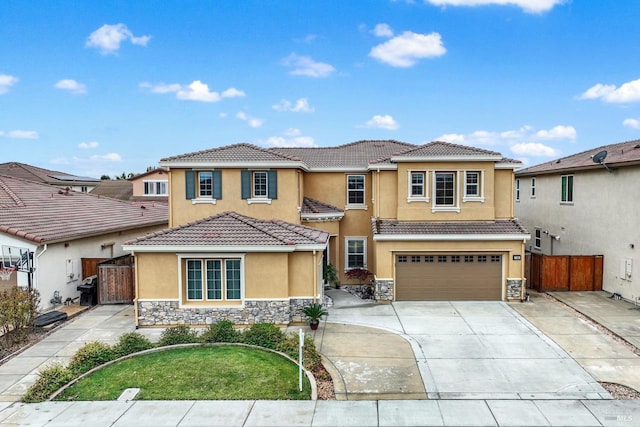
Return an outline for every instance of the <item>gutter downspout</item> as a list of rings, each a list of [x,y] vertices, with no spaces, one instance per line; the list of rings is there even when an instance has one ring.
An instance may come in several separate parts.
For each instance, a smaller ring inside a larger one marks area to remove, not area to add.
[[[139,284],[139,268],[134,268],[135,273],[134,282],[134,286],[135,292],[133,302],[134,306],[135,326],[137,330],[139,327],[139,313],[138,306]],[[136,259],[135,252],[131,250],[131,254],[134,258],[134,266]]]
[[[36,255],[36,263],[39,267],[39,258],[46,252],[48,248],[48,244],[46,242],[43,247],[43,250]],[[39,269],[34,265],[33,268],[36,273],[36,277],[37,275],[35,282],[39,283],[39,273],[37,273]],[[33,277],[33,274],[32,273],[28,273],[31,274]],[[33,286],[34,288],[36,287],[34,286]]]
[[[318,284],[318,277],[317,256],[317,251],[313,249],[313,289],[313,302],[316,303],[318,299],[318,295],[320,294]]]

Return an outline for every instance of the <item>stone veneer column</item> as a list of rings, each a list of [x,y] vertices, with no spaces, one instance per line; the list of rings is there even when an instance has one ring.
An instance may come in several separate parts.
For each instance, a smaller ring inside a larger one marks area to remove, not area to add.
[[[523,279],[513,279],[507,278],[507,300],[521,300],[524,298],[523,291]]]
[[[392,302],[394,293],[393,280],[391,279],[375,279],[375,284],[374,297],[377,302]]]

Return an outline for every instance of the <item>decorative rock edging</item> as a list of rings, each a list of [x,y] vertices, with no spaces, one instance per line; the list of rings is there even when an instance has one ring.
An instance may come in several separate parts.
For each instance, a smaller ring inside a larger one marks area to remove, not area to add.
[[[238,346],[262,350],[277,354],[293,362],[296,366],[300,366],[298,362],[286,354],[278,351],[258,346],[239,343],[192,343],[188,344],[180,344],[149,349],[123,356],[103,364],[90,370],[69,382],[51,395],[46,401],[52,401],[67,389],[82,379],[114,363],[142,355],[163,351],[182,348],[214,346]],[[302,365],[303,371],[309,381],[311,389],[311,401],[317,400],[317,386],[314,375]]]

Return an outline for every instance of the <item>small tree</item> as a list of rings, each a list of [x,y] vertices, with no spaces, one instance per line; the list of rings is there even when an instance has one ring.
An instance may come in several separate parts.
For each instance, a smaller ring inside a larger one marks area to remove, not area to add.
[[[355,269],[348,270],[345,274],[348,279],[354,280],[358,280],[360,285],[362,285],[369,281],[373,274],[373,273],[366,269],[360,268],[353,268]]]
[[[324,266],[324,276],[328,283],[336,288],[340,288],[340,281],[335,266],[330,263]]]
[[[38,291],[15,287],[0,293],[0,330],[7,345],[12,345],[24,341],[32,330],[37,313],[37,308],[40,301]]]

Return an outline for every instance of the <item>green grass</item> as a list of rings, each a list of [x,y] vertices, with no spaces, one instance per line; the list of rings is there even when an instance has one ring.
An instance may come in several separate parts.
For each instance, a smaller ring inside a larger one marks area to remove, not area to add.
[[[135,357],[115,363],[100,370],[81,380],[66,390],[57,400],[116,400],[126,388],[141,388],[136,400],[241,400],[245,399],[284,400],[310,400],[310,385],[307,377],[303,375],[303,392],[298,391],[298,366],[278,354],[258,349],[239,346],[204,346],[178,349],[172,349]]]

